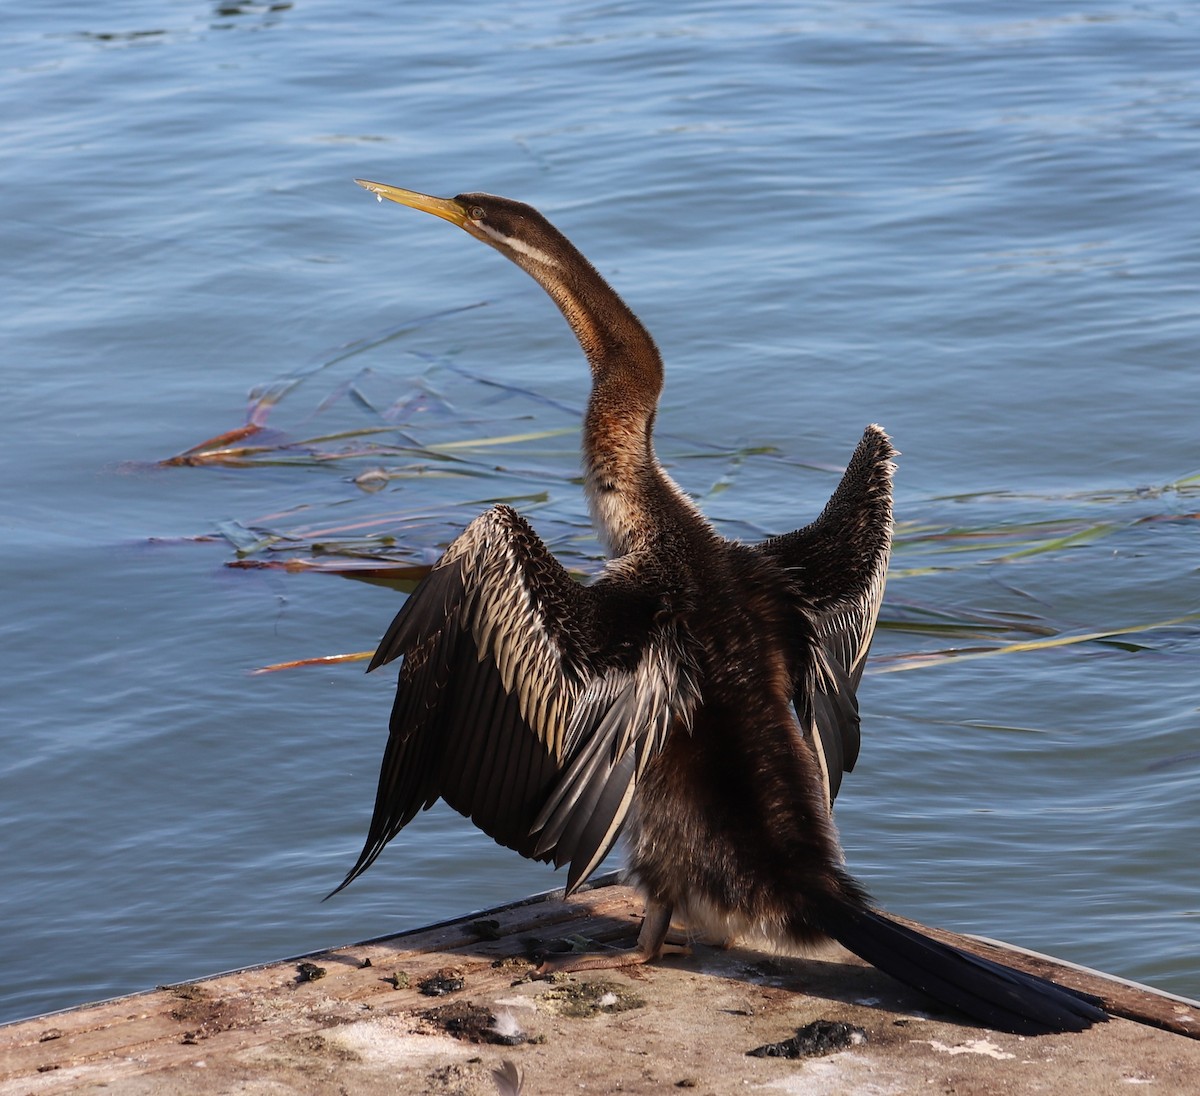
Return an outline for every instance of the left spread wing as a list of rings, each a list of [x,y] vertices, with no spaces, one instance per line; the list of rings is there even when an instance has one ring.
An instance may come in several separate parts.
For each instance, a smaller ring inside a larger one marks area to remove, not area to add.
[[[688,720],[694,700],[689,677],[672,653],[680,647],[655,621],[655,604],[625,581],[602,578],[590,588],[575,583],[523,519],[509,507],[497,506],[477,518],[453,543],[396,616],[369,668],[403,657],[372,820],[362,853],[338,890],[362,873],[415,814],[442,798],[498,842],[532,858],[570,864],[568,891],[583,882],[615,842],[642,769],[678,720]],[[620,644],[612,641],[614,622],[619,622]]]

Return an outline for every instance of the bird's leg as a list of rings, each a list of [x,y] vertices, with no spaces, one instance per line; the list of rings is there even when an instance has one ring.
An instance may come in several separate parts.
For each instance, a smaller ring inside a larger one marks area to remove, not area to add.
[[[642,926],[638,939],[638,949],[644,948],[653,952],[651,959],[670,954],[688,956],[691,952],[686,933],[671,933],[670,928],[673,906],[647,899]]]
[[[544,975],[589,970],[617,968],[642,965],[657,959],[665,953],[690,954],[688,946],[666,943],[671,920],[672,906],[651,899],[647,901],[642,925],[635,948],[569,955],[560,955],[548,958],[539,966],[538,973]]]

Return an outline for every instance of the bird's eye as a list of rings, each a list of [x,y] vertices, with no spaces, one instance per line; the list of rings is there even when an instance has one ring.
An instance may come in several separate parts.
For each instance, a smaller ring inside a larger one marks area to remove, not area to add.
[[[472,220],[479,221],[483,220],[485,217],[485,212],[483,208],[478,206],[472,206],[469,210],[469,215]]]

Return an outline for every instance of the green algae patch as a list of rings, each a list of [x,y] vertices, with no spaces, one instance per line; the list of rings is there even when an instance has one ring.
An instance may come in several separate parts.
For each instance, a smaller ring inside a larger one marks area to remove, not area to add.
[[[618,1013],[644,1007],[646,1001],[625,986],[615,982],[600,980],[557,985],[538,996],[538,1003],[546,1012],[568,1018],[585,1018],[603,1014]]]

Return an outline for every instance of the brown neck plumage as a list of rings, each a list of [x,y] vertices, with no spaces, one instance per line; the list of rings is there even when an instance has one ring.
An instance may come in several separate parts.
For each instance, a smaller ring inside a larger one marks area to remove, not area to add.
[[[587,501],[600,535],[612,555],[623,555],[650,544],[679,503],[691,509],[657,460],[651,438],[663,379],[662,361],[654,341],[641,322],[594,268],[579,255],[565,276],[544,287],[558,305],[578,339],[592,370],[592,387],[583,426],[582,451]]]

